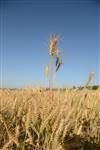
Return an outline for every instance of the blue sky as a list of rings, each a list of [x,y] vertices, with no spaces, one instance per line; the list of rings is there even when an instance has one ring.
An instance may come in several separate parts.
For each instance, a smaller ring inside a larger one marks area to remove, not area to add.
[[[0,73],[1,82],[0,87],[20,87],[36,85],[47,85],[47,81],[44,76],[44,66],[49,63],[48,46],[48,42],[51,34],[61,35],[59,40],[58,49],[62,49],[63,53],[63,64],[57,73],[56,78],[56,86],[63,86],[84,85],[89,73],[94,70],[95,74],[95,77],[91,84],[100,84],[100,78],[99,80],[100,72],[100,41],[99,37],[100,31],[99,27],[100,25],[100,5],[99,1],[95,0],[34,0],[0,0],[0,46],[1,44],[0,51],[0,59],[1,66],[0,64],[1,75]]]

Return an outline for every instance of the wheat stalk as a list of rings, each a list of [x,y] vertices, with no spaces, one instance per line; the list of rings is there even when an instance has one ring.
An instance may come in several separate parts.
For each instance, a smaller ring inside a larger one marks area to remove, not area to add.
[[[91,72],[89,75],[84,87],[86,88],[92,80],[95,74],[94,72]]]
[[[47,64],[45,67],[44,73],[46,78],[47,76],[48,78],[49,72],[49,68]]]

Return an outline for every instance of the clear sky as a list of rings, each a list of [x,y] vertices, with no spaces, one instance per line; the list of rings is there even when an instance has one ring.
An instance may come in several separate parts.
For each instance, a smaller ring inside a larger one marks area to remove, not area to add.
[[[21,87],[33,85],[46,85],[47,81],[44,76],[44,66],[49,63],[48,44],[49,39],[52,34],[60,35],[60,38],[58,46],[59,49],[62,49],[63,53],[63,64],[57,73],[56,85],[63,86],[84,85],[89,73],[94,70],[95,74],[95,77],[91,84],[100,84],[100,48],[100,37],[99,39],[100,31],[100,5],[99,0],[0,0],[0,68],[1,72],[0,75],[1,80],[0,87]]]

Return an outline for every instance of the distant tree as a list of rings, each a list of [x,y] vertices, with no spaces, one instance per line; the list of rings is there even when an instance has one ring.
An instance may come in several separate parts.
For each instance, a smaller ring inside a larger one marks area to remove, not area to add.
[[[94,90],[96,90],[100,87],[97,85],[93,85],[92,88]]]
[[[76,89],[76,86],[73,86],[73,89]]]

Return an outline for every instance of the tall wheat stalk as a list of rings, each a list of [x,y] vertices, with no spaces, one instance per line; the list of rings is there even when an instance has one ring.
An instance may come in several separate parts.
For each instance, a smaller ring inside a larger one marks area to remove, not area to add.
[[[53,60],[56,49],[57,44],[58,42],[58,38],[56,36],[52,36],[49,43],[49,52],[50,58],[49,71],[50,69],[49,76],[49,87],[51,91],[53,87]]]
[[[45,76],[48,77],[49,75],[49,88],[51,92],[54,86],[54,82],[56,77],[56,73],[60,67],[62,63],[62,60],[60,58],[59,52],[57,48],[58,41],[58,37],[54,35],[53,35],[50,40],[49,43],[49,52],[50,60],[48,70],[46,65],[45,70]],[[54,61],[56,57],[56,64]]]

